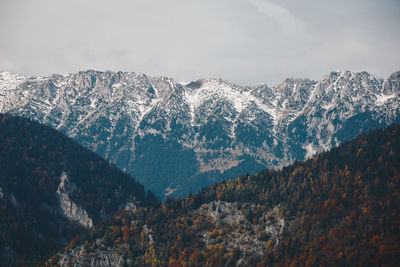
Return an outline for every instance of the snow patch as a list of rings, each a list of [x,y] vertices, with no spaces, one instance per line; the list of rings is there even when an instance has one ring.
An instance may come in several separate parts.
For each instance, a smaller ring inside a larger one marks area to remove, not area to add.
[[[329,121],[327,128],[331,134],[334,133],[334,125],[330,122]]]
[[[305,158],[310,158],[314,156],[317,152],[317,150],[315,149],[313,144],[311,143],[310,143],[306,145],[301,146],[306,150],[306,153]]]
[[[274,126],[278,122],[276,109],[267,105],[263,103],[263,99],[258,98],[251,94],[251,90],[248,88],[244,88],[215,79],[205,80],[201,86],[201,87],[193,91],[187,90],[185,93],[184,97],[190,108],[191,117],[193,122],[196,115],[196,111],[202,104],[208,100],[212,100],[225,99],[229,101],[233,106],[236,112],[239,114],[248,109],[251,104],[255,103],[258,108],[264,111],[270,115],[273,119]]]
[[[321,105],[322,108],[326,110],[329,110],[334,107],[334,104],[332,103],[328,103]]]
[[[398,96],[395,94],[388,95],[380,94],[375,96],[377,97],[376,101],[376,104],[381,106],[382,105],[383,105],[389,100]]]
[[[164,196],[166,197],[174,193],[178,188],[172,188],[168,186],[165,190],[165,192]]]

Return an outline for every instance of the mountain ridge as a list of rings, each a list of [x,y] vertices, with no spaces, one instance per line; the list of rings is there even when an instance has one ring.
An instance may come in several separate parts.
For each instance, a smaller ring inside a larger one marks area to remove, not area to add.
[[[385,79],[364,72],[356,73],[345,71],[328,73],[319,81],[289,78],[271,88],[264,84],[252,86],[241,86],[218,79],[203,79],[185,84],[166,77],[150,77],[141,73],[137,73],[88,70],[73,74],[31,78],[21,81],[20,75],[6,79],[9,74],[0,73],[0,88],[7,88],[7,92],[0,95],[0,111],[31,118],[48,125],[64,133],[136,177],[160,197],[173,190],[173,196],[184,196],[218,180],[231,178],[246,172],[255,172],[265,168],[284,166],[295,160],[311,156],[317,152],[325,150],[372,128],[383,127],[400,120],[399,80],[400,72],[393,73],[389,78]],[[181,172],[174,171],[179,165]]]
[[[138,206],[158,206],[158,201],[150,191],[146,193],[144,186],[93,152],[88,150],[52,128],[37,123],[25,118],[18,118],[7,115],[0,114],[0,247],[0,260],[2,266],[31,265],[41,257],[50,255],[57,249],[61,249],[73,236],[84,233],[84,229],[95,229],[101,221],[111,216],[119,210],[129,209],[133,210]]]
[[[279,170],[266,170],[253,175],[244,175],[231,180],[217,183],[183,199],[169,199],[157,209],[147,210],[140,208],[134,211],[119,212],[100,229],[91,232],[53,257],[49,262],[63,266],[71,264],[93,266],[125,265],[144,266],[271,266],[320,266],[395,266],[400,256],[400,216],[399,212],[400,188],[400,125],[393,125],[382,129],[373,130],[354,139],[304,161],[298,161]]]

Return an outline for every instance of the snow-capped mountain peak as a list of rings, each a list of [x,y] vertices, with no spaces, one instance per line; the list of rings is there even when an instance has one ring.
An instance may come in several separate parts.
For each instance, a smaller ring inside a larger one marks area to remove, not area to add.
[[[274,88],[263,84],[252,86],[241,86],[219,79],[203,79],[187,83],[181,83],[167,77],[150,77],[145,74],[109,71],[103,72],[89,70],[73,74],[29,78],[5,72],[0,73],[0,111],[28,117],[49,125],[74,138],[81,143],[135,176],[160,196],[164,189],[176,190],[175,194],[183,194],[222,178],[227,178],[268,167],[278,167],[297,159],[303,159],[315,153],[336,145],[374,127],[387,125],[399,121],[400,72],[393,73],[387,80],[364,72],[356,73],[347,71],[331,72],[317,82],[309,79],[288,78]]]

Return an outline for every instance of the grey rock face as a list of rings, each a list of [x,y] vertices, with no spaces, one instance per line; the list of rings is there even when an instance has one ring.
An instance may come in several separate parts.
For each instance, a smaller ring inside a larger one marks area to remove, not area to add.
[[[394,73],[385,81],[384,85],[383,94],[387,96],[395,94],[400,90],[400,71]]]
[[[183,84],[166,77],[151,77],[138,73],[85,71],[74,74],[27,78],[7,73],[0,73],[0,111],[35,119],[59,130],[131,174],[159,196],[182,196],[223,179],[227,179],[266,168],[283,166],[295,160],[300,160],[337,145],[373,128],[385,126],[400,121],[399,72],[393,74],[386,80],[366,73],[332,72],[319,81],[304,79],[287,79],[279,85],[271,88],[264,84],[253,86],[241,86],[217,79],[209,79]]]
[[[281,215],[281,210],[279,206],[275,206],[273,209],[263,206],[259,206],[263,211],[262,215],[258,220],[258,224],[253,224],[252,221],[247,220],[237,202],[233,203],[222,201],[214,201],[203,205],[194,213],[196,217],[200,217],[203,220],[209,220],[214,229],[211,231],[206,231],[202,232],[202,241],[207,245],[219,243],[216,237],[216,233],[224,236],[224,245],[229,249],[238,249],[245,255],[255,255],[262,256],[270,245],[275,247],[278,245],[282,235],[286,231],[290,231],[296,220],[289,220]],[[243,258],[239,258],[236,262],[235,266],[248,266],[248,264]],[[247,209],[255,210],[255,205],[249,205]]]
[[[92,250],[89,254],[83,246],[78,246],[77,248],[70,250],[65,254],[59,254],[57,264],[60,266],[68,266],[81,267],[85,266],[96,267],[105,266],[103,267],[114,266],[123,266],[130,265],[131,259],[125,259],[123,254],[115,249],[105,246],[99,241],[97,241],[98,247]]]
[[[233,203],[221,201],[214,201],[210,203],[202,205],[199,210],[204,213],[208,214],[216,223],[239,224],[245,221],[245,217],[242,212],[238,208],[237,203]]]
[[[77,189],[76,185],[69,180],[65,172],[61,174],[60,180],[60,184],[56,192],[60,207],[60,211],[64,216],[70,220],[78,223],[86,228],[92,228],[93,224],[92,220],[84,209],[72,201],[71,200],[69,195]]]

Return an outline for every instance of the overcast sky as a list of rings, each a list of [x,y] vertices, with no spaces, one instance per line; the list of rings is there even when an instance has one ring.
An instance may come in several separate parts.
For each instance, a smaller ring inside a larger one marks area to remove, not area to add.
[[[48,75],[54,73],[71,73],[86,69],[131,71],[144,73],[153,76],[168,76],[184,82],[209,77],[220,78],[243,85],[261,83],[275,85],[287,77],[305,77],[317,79],[334,70],[366,71],[384,77],[400,69],[400,0],[394,0],[220,0],[4,0],[0,0],[0,69],[27,75]]]

